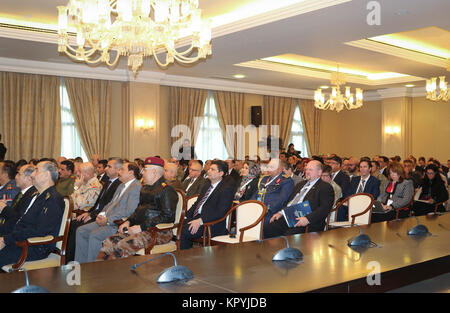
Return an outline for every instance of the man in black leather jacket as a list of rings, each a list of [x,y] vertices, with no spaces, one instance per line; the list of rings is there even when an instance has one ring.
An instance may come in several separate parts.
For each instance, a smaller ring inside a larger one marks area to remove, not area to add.
[[[103,246],[97,259],[104,260],[130,256],[142,249],[147,247],[153,240],[153,236],[151,232],[147,231],[149,227],[153,227],[161,223],[173,223],[175,220],[175,213],[178,201],[178,196],[174,188],[164,182],[164,161],[156,157],[151,157],[146,159],[145,166],[142,171],[143,173],[144,184],[141,190],[139,204],[134,212],[118,229],[118,233],[110,237],[104,241]],[[172,229],[165,231],[159,231],[156,236],[155,245],[168,243],[172,238]]]

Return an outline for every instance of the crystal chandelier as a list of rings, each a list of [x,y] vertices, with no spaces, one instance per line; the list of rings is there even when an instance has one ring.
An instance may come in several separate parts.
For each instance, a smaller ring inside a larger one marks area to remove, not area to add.
[[[342,111],[345,106],[348,110],[355,109],[362,107],[363,103],[363,92],[361,88],[356,88],[356,95],[350,92],[350,87],[345,86],[345,94],[341,94],[340,86],[346,83],[345,75],[339,72],[339,64],[337,67],[337,72],[331,74],[331,84],[336,86],[332,86],[332,91],[328,100],[325,102],[325,96],[322,92],[322,88],[318,88],[315,92],[314,97],[315,102],[314,104],[316,108],[324,110],[335,110],[338,112]]]
[[[136,75],[143,62],[144,57],[153,56],[159,66],[165,67],[175,61],[186,64],[194,62],[211,54],[211,31],[210,22],[202,22],[201,17],[201,11],[198,7],[198,0],[69,0],[68,6],[57,6],[59,14],[58,25],[58,51],[63,52],[76,61],[83,61],[89,64],[104,62],[109,66],[114,66],[118,61],[120,56],[128,56],[128,65]],[[74,29],[76,33],[76,44],[69,42],[69,34]],[[182,51],[175,48],[177,43],[183,46],[189,45]],[[179,42],[179,40],[187,37],[191,43]],[[161,53],[165,54],[165,60],[159,55]]]
[[[450,93],[448,88],[447,87],[447,82],[445,82],[445,76],[440,76],[439,90],[439,94],[437,94],[437,86],[436,82],[437,78],[435,77],[434,77],[429,80],[427,80],[426,86],[426,90],[427,94],[426,98],[433,101],[441,101],[439,100],[448,101],[450,98]]]

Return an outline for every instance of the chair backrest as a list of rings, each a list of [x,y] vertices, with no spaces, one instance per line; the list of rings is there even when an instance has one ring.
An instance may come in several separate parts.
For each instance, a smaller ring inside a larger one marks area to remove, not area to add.
[[[65,196],[64,199],[65,208],[63,214],[59,232],[58,236],[62,236],[64,240],[56,242],[56,246],[61,252],[61,264],[65,264],[65,251],[67,243],[72,214],[74,207],[73,199],[69,196]]]
[[[347,198],[348,202],[348,214],[349,222],[355,223],[361,225],[370,224],[371,220],[372,210],[374,199],[372,195],[367,193],[359,193],[350,196]],[[359,216],[354,217],[354,222],[352,216],[357,215]]]
[[[175,189],[177,193],[178,197],[178,201],[176,209],[175,218],[175,219],[174,223],[177,224],[180,222],[180,218],[182,214],[182,212],[186,210],[186,199],[184,191],[183,191],[180,189]],[[178,235],[177,234],[177,229],[176,227],[173,231],[174,236]]]
[[[242,202],[236,206],[236,237],[240,239],[242,243],[244,235],[250,237],[258,239],[262,239],[263,231],[264,217],[266,213],[266,206],[262,202],[253,200],[251,200]]]
[[[419,200],[420,196],[422,192],[422,187],[420,187],[416,189],[414,195],[413,200]]]
[[[195,195],[193,196],[192,196],[186,199],[186,212],[189,211],[189,210],[192,206],[197,200],[199,195]]]

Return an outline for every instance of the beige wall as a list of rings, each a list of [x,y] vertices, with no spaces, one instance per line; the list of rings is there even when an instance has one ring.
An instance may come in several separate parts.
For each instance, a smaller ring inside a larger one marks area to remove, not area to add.
[[[344,110],[338,113],[334,111],[323,111],[321,119],[320,148],[320,154],[326,154],[336,153],[341,156],[353,156],[358,158],[366,155],[370,157],[380,153],[381,143],[381,101],[366,101],[361,109],[351,110]]]
[[[423,97],[421,98],[413,98],[412,107],[412,154],[417,157],[422,156],[427,157],[435,157],[445,164],[450,157],[450,146],[449,142],[450,134],[450,103],[441,101],[437,102],[429,101]]]

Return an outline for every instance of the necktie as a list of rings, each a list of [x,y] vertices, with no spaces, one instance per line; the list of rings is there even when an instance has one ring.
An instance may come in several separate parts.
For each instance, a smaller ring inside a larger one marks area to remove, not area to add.
[[[362,193],[364,189],[366,180],[361,180],[361,184],[360,182],[358,189],[356,193]]]
[[[11,208],[14,208],[23,196],[22,192],[19,192],[15,198],[14,199],[11,205]]]
[[[193,216],[196,216],[198,213],[200,208],[204,203],[207,199],[210,193],[214,187],[213,186],[212,184],[208,189],[207,191],[198,204],[194,212]]]
[[[289,206],[294,205],[300,203],[303,199],[309,189],[310,184],[309,182],[305,184],[305,185],[301,190],[288,205]]]

